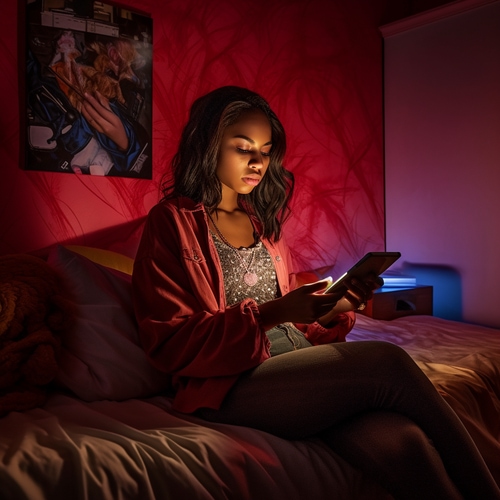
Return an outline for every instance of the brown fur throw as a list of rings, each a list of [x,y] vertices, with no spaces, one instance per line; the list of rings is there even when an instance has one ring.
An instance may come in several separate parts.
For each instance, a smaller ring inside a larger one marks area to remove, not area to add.
[[[64,291],[60,278],[45,261],[33,256],[20,254],[0,256],[0,417],[14,410],[26,410],[43,404],[46,398],[48,385],[55,377],[58,367],[58,355],[60,344],[59,332],[67,325],[70,317],[68,304],[64,298]]]

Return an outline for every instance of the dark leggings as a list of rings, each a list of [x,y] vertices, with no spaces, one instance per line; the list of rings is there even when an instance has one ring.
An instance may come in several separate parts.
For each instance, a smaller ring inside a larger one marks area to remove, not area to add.
[[[320,436],[329,447],[353,466],[383,485],[397,499],[500,499],[500,492],[476,447],[461,422],[424,374],[405,351],[391,343],[366,341],[331,344],[303,349],[272,357],[239,379],[218,410],[204,410],[199,414],[207,420],[256,428],[289,439],[299,439]]]

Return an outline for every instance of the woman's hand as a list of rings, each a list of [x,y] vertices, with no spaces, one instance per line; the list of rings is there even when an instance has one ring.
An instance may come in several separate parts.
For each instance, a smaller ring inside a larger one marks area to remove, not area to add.
[[[356,310],[363,304],[364,304],[373,297],[373,291],[379,288],[383,285],[383,279],[374,274],[368,276],[362,281],[355,278],[345,284],[347,288],[342,298],[338,300],[334,307],[326,314],[318,319],[319,323],[324,326],[327,326],[334,321],[337,315],[346,312]]]
[[[317,320],[322,326],[327,326],[334,321],[336,316],[342,313],[355,310],[372,298],[374,290],[383,285],[383,280],[375,275],[370,275],[362,281],[355,279],[345,284],[347,288],[335,293],[323,293],[332,281],[327,279],[302,286],[277,299],[270,301],[259,306],[259,311],[266,330],[283,322],[304,323],[311,323]]]
[[[270,328],[284,322],[303,323],[312,323],[332,309],[343,294],[324,294],[323,292],[331,282],[328,278],[311,284],[304,285],[290,292],[284,296],[266,303],[259,306],[260,315],[266,329]]]
[[[96,98],[86,92],[82,107],[82,113],[84,117],[88,122],[96,131],[105,135],[114,142],[120,149],[124,151],[128,149],[129,143],[124,126],[120,118],[112,110],[109,104],[109,100],[97,91],[95,92]]]

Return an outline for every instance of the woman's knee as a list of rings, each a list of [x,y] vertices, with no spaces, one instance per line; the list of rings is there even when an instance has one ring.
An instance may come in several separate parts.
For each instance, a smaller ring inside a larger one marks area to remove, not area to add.
[[[363,366],[370,369],[374,373],[387,372],[393,375],[395,373],[404,373],[408,372],[412,374],[421,373],[419,368],[409,354],[403,349],[395,344],[384,341],[363,341],[359,342],[349,342],[345,343],[346,348],[352,350],[351,362],[358,362]]]
[[[369,450],[377,450],[377,454],[384,456],[389,460],[399,460],[406,455],[413,456],[417,450],[429,450],[431,446],[430,441],[425,433],[409,418],[401,414],[390,411],[375,411],[367,412],[348,421],[332,429],[338,439],[350,448],[354,445]]]
[[[433,463],[437,455],[435,449],[427,435],[411,420],[402,415],[395,413],[384,413],[381,419],[380,427],[384,427],[384,432],[381,431],[377,436],[373,437],[378,441],[376,445],[388,462],[393,464],[394,467],[412,467],[419,463]]]
[[[378,358],[380,362],[401,361],[405,363],[411,361],[411,358],[406,351],[397,345],[390,342],[384,341],[368,341],[367,344],[370,344],[370,355],[375,358]]]
[[[364,413],[326,431],[322,436],[325,441],[332,449],[355,467],[366,472],[393,494],[394,498],[409,499],[454,499],[461,498],[449,477],[440,456],[425,432],[412,420],[405,416],[394,412],[384,411],[373,411]]]

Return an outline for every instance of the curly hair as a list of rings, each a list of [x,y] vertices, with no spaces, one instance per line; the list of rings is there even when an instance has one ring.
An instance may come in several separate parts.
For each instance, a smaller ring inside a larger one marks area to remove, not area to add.
[[[164,199],[179,196],[187,197],[198,203],[202,203],[209,210],[214,210],[222,200],[221,184],[216,174],[217,165],[222,138],[227,127],[235,123],[243,112],[253,109],[260,109],[268,118],[272,133],[272,145],[269,164],[266,174],[258,185],[251,193],[239,196],[238,202],[241,208],[258,218],[263,228],[263,237],[277,240],[281,237],[282,227],[290,212],[289,203],[293,192],[294,182],[293,174],[282,166],[286,150],[286,136],[283,126],[264,98],[256,93],[244,88],[233,86],[225,86],[217,89],[197,99],[192,105],[188,121],[182,133],[178,150],[172,161],[171,180],[163,182],[161,188]]]

